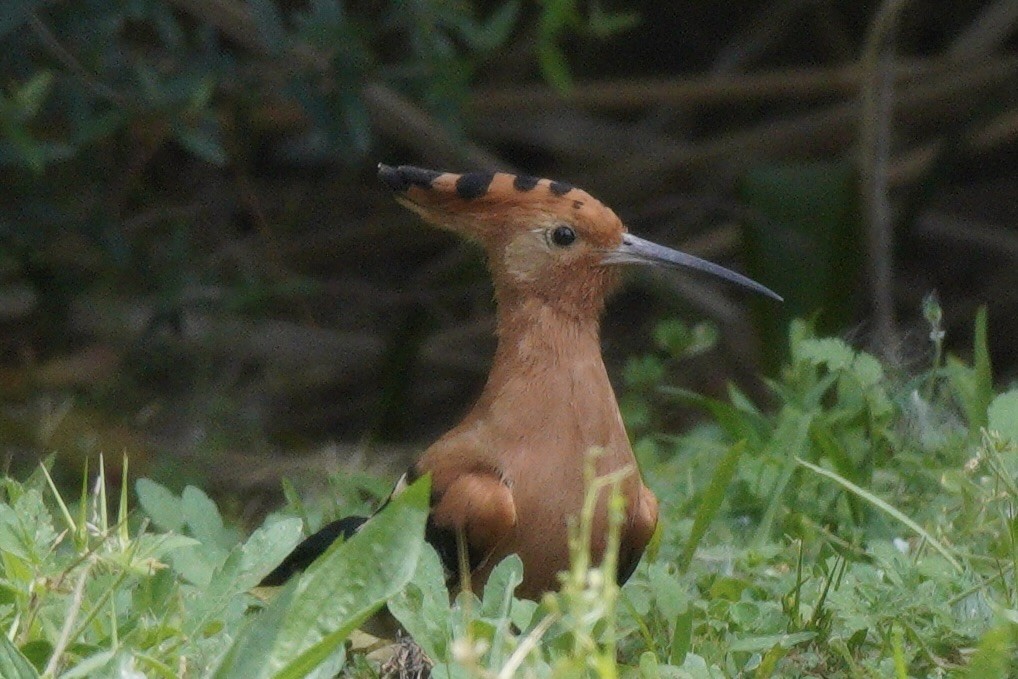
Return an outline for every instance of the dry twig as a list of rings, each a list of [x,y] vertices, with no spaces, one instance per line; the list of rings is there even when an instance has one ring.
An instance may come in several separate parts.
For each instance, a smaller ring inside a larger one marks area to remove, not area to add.
[[[893,253],[894,239],[889,190],[889,174],[894,98],[893,82],[890,73],[894,60],[894,39],[900,15],[908,0],[884,0],[871,26],[861,60],[866,74],[860,92],[861,103],[858,151],[858,166],[862,191],[863,210],[868,236],[871,305],[874,317],[874,345],[879,353],[889,359],[895,333],[893,281]]]

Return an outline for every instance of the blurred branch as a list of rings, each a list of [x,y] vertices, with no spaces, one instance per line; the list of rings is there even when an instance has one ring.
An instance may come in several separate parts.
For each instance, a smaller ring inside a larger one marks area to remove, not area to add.
[[[771,156],[786,157],[801,153],[837,152],[851,145],[857,126],[860,104],[856,98],[815,111],[770,120],[748,128],[725,131],[699,141],[685,143],[661,131],[637,127],[598,116],[537,97],[538,102],[546,105],[533,110],[527,102],[507,116],[504,110],[474,117],[472,134],[493,144],[515,143],[543,149],[560,158],[573,158],[579,163],[604,172],[605,176],[581,177],[592,184],[603,183],[608,190],[633,202],[656,191],[655,181],[670,183],[678,172],[692,174],[709,169],[717,173],[719,165],[734,159],[744,168],[747,159]],[[1012,80],[1018,72],[1018,59],[1012,57],[971,65],[935,60],[908,63],[895,69],[902,85],[898,106],[901,115],[928,121],[937,117],[955,117],[959,108],[967,106],[972,92]],[[858,91],[863,71],[860,63],[849,67],[811,71],[785,71],[713,83],[706,79],[672,80],[676,93],[687,86],[692,107],[700,105],[714,97],[747,96],[746,100],[731,99],[728,104],[754,105],[768,87],[798,91],[787,79],[802,76],[814,86],[823,87],[837,79],[839,86],[824,91]],[[651,85],[647,81],[628,92],[636,98],[640,89]],[[582,85],[574,90],[582,97]]]
[[[973,22],[953,41],[947,53],[952,57],[969,59],[987,56],[1002,45],[1015,29],[1018,19],[1018,3],[1014,0],[998,0],[985,8]]]
[[[858,165],[862,195],[863,216],[868,235],[871,304],[874,317],[874,331],[871,345],[884,357],[892,361],[895,357],[887,355],[894,350],[895,324],[893,285],[893,266],[894,228],[889,195],[889,171],[891,151],[891,129],[894,117],[894,86],[891,74],[895,58],[894,41],[900,15],[908,0],[884,0],[870,28],[861,59],[865,76],[861,82],[858,154]]]
[[[977,130],[966,134],[962,140],[962,150],[969,152],[987,151],[1011,143],[1018,142],[1018,110],[1010,110],[991,119]],[[939,139],[922,145],[898,156],[888,169],[888,183],[894,187],[908,184],[925,175],[936,161],[944,145],[943,141]]]
[[[413,102],[389,87],[377,82],[366,84],[361,94],[366,105],[370,112],[373,126],[387,138],[412,148],[422,157],[427,158],[438,166],[453,167],[465,162],[469,167],[497,170],[512,170],[507,164],[480,147],[462,140],[456,140],[436,121]]]
[[[200,348],[202,352],[212,356],[228,357],[234,361],[254,360],[288,370],[308,370],[325,365],[335,375],[358,376],[374,368],[385,349],[384,338],[369,331],[351,332],[309,327],[305,324],[273,319],[250,319],[238,314],[204,312],[197,310],[186,310],[183,315],[180,343]],[[151,332],[153,305],[136,301],[96,296],[84,296],[73,303],[70,322],[76,331],[100,341],[116,345],[129,343]],[[463,328],[432,335],[423,345],[421,359],[429,366],[475,371],[485,363],[473,352],[464,350],[464,344],[458,339]],[[471,336],[482,331],[484,327],[470,324],[467,331]]]
[[[747,74],[692,76],[677,78],[637,78],[576,84],[564,94],[543,85],[479,89],[471,99],[469,109],[479,115],[504,113],[508,110],[519,112],[541,111],[565,103],[587,109],[618,111],[642,110],[661,105],[692,108],[707,106],[754,104],[783,99],[811,99],[857,93],[865,69],[859,62],[840,66],[784,69]],[[953,62],[942,59],[914,59],[897,64],[894,69],[894,78],[902,84],[948,69]]]
[[[969,217],[961,218],[938,211],[932,211],[917,220],[915,231],[918,237],[925,240],[938,241],[952,249],[960,247],[969,248],[983,256],[993,253],[999,258],[1012,260],[1011,267],[1018,263],[1018,236],[1005,228],[977,221]]]

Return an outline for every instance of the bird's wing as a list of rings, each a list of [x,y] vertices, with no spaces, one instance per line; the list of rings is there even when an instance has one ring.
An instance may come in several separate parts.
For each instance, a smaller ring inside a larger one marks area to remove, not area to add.
[[[466,557],[472,571],[483,565],[501,541],[509,536],[516,523],[516,509],[510,490],[495,472],[474,470],[453,475],[441,473],[433,486],[431,512],[427,523],[426,538],[439,554],[448,573],[452,576],[459,572],[458,532],[462,533],[467,550]],[[278,586],[305,569],[337,539],[349,539],[369,518],[352,516],[331,522],[302,542],[261,582],[259,586]],[[397,482],[389,496],[376,513],[383,510],[389,502],[423,474],[417,467],[412,467]]]
[[[339,519],[328,524],[302,542],[274,569],[258,584],[262,587],[280,586],[290,579],[294,575],[305,570],[308,566],[327,550],[332,543],[341,538],[345,540],[350,538],[367,521],[367,517],[352,516]]]
[[[620,547],[618,574],[618,582],[620,586],[625,583],[635,570],[644,551],[654,534],[657,525],[658,515],[658,502],[654,494],[647,488],[641,484],[636,500],[631,506],[627,508],[628,519],[626,528],[623,532]]]
[[[517,521],[516,508],[510,489],[496,473],[487,471],[469,471],[458,475],[444,483],[433,485],[431,514],[428,521],[426,538],[439,554],[449,574],[454,575],[460,571],[459,539],[461,535],[467,549],[465,556],[471,572],[483,566],[501,542],[511,536]]]
[[[281,586],[295,575],[304,571],[336,541],[341,539],[345,541],[352,537],[371,517],[349,516],[332,521],[304,540],[275,568],[259,583],[259,587]],[[402,475],[385,501],[371,516],[372,517],[387,506],[389,502],[409,485],[413,471],[412,470]]]

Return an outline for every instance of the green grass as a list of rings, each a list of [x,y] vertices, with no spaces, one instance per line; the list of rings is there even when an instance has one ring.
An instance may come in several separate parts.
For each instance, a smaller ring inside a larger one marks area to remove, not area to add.
[[[645,477],[661,499],[661,530],[631,581],[621,590],[614,583],[612,559],[595,569],[588,561],[589,508],[572,529],[573,564],[559,592],[538,603],[516,600],[511,593],[522,577],[519,559],[509,558],[495,569],[480,599],[462,594],[450,603],[437,556],[421,542],[428,489],[419,483],[348,543],[335,547],[313,569],[265,603],[250,590],[300,538],[299,505],[280,513],[246,539],[225,524],[212,500],[192,486],[178,496],[145,479],[136,483],[138,506],[106,497],[102,469],[74,502],[60,496],[43,468],[26,480],[2,479],[0,501],[0,677],[15,679],[41,677],[329,677],[342,670],[353,676],[376,676],[381,660],[343,644],[351,630],[385,603],[435,664],[432,676],[476,678],[525,677],[1018,677],[1018,391],[994,393],[986,344],[985,314],[978,315],[972,364],[940,354],[941,333],[931,314],[932,364],[907,376],[837,339],[815,337],[806,322],[790,328],[791,362],[769,386],[773,400],[765,410],[734,389],[721,401],[667,386],[688,357],[709,347],[712,333],[666,322],[657,333],[660,352],[631,361],[624,403]],[[708,422],[681,436],[660,431],[670,409],[693,405],[709,413]],[[590,479],[591,493],[612,493],[613,479]],[[620,506],[611,502],[616,529]]]

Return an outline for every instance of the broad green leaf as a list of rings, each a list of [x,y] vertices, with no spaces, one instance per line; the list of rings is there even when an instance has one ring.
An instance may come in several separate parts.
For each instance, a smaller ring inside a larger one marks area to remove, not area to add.
[[[535,616],[539,609],[539,603],[526,599],[515,600],[511,611],[511,620],[517,629],[524,630],[531,628],[535,623]]]
[[[649,355],[638,357],[632,357],[627,361],[622,374],[627,384],[633,387],[650,388],[664,383],[666,375],[664,364],[658,357]]]
[[[677,576],[673,564],[658,562],[649,564],[647,571],[649,584],[654,596],[654,604],[664,619],[671,619],[680,615],[689,608],[690,598],[685,580]]]
[[[33,561],[49,552],[59,535],[53,525],[52,518],[46,506],[41,491],[31,487],[13,502],[13,507],[0,506],[0,545],[17,555]]]
[[[642,679],[659,679],[661,675],[656,655],[651,651],[646,651],[641,654],[639,661],[639,677]]]
[[[138,575],[150,573],[154,565],[165,557],[179,550],[196,546],[199,542],[192,538],[173,533],[140,534],[132,538],[132,552],[115,552],[104,555],[104,559],[118,564],[122,567],[130,569]]]
[[[807,339],[793,346],[793,362],[805,362],[818,366],[824,366],[831,370],[845,370],[850,367],[855,356],[855,351],[842,340],[835,338],[824,338],[820,339]]]
[[[90,679],[97,676],[105,677],[110,676],[119,679],[135,679],[138,675],[123,675],[111,670],[119,652],[114,649],[101,651],[84,659],[64,673],[60,675],[60,679]]]
[[[763,656],[759,664],[754,672],[754,677],[758,677],[762,679],[774,676],[776,668],[780,660],[787,655],[790,649],[779,643],[771,647]]]
[[[859,351],[856,355],[852,364],[852,371],[856,378],[864,389],[868,389],[877,385],[884,379],[883,369],[879,361],[872,355],[866,352]]]
[[[286,518],[258,528],[245,542],[241,548],[242,558],[241,571],[253,580],[247,587],[254,586],[291,552],[302,539],[302,521],[297,518]]]
[[[136,483],[136,491],[139,503],[141,507],[156,526],[166,531],[183,532],[184,528],[184,519],[180,499],[164,487],[146,478],[140,478]]]
[[[193,486],[186,486],[181,495],[181,505],[184,521],[191,534],[203,543],[223,547],[231,547],[233,541],[226,541],[224,534],[224,526],[222,518],[216,505],[205,492]]]
[[[490,574],[483,590],[481,614],[486,617],[494,619],[508,618],[513,600],[513,594],[515,590],[523,581],[523,565],[519,555],[511,554],[497,564]]]
[[[811,632],[800,632],[792,634],[781,634],[741,638],[733,641],[729,646],[729,651],[756,652],[767,650],[777,646],[787,649],[799,644],[807,642],[815,638],[817,633]]]
[[[997,396],[990,404],[988,410],[988,428],[998,432],[1013,443],[1018,444],[1018,388]]]
[[[23,542],[19,537],[18,520],[18,516],[14,509],[7,505],[0,505],[0,556],[7,555],[16,555],[24,560],[28,555],[24,548]]]
[[[619,406],[625,423],[630,430],[642,432],[651,427],[653,415],[651,404],[643,397],[637,393],[632,392],[622,396],[619,400]]]
[[[196,559],[204,559],[203,565],[206,570],[200,576],[204,579],[199,583],[200,595],[192,603],[188,631],[192,634],[200,633],[205,624],[233,604],[239,603],[235,598],[254,583],[252,577],[245,582],[241,581],[242,548],[238,546],[222,559],[220,549],[209,549],[208,544],[190,551],[196,555]]]
[[[183,547],[174,551],[169,555],[169,559],[175,571],[186,581],[194,584],[202,588],[207,588],[214,574],[222,565],[229,555],[225,550],[215,545],[199,543],[192,547]]]
[[[670,319],[658,323],[654,329],[653,334],[654,342],[658,349],[669,352],[672,357],[678,358],[685,354],[686,350],[693,342],[693,333],[687,324],[678,319]]]
[[[232,645],[214,675],[219,679],[295,679],[305,676],[337,653],[346,637],[407,584],[415,572],[424,543],[423,534],[429,506],[430,482],[425,477],[397,497],[348,541],[335,544],[299,579],[285,588],[261,616],[242,632]]]
[[[4,679],[37,679],[40,675],[28,660],[11,641],[7,639],[6,634],[0,634],[0,676]]]
[[[429,546],[423,549],[412,579],[403,590],[390,599],[388,603],[389,610],[410,635],[433,660],[439,661],[448,657],[447,645],[451,639],[450,624],[451,617],[450,596],[445,583],[444,567],[436,551]]]
[[[692,653],[687,653],[684,661],[680,667],[678,677],[693,679],[714,679],[725,676],[716,666],[708,666],[705,660],[702,656]]]

